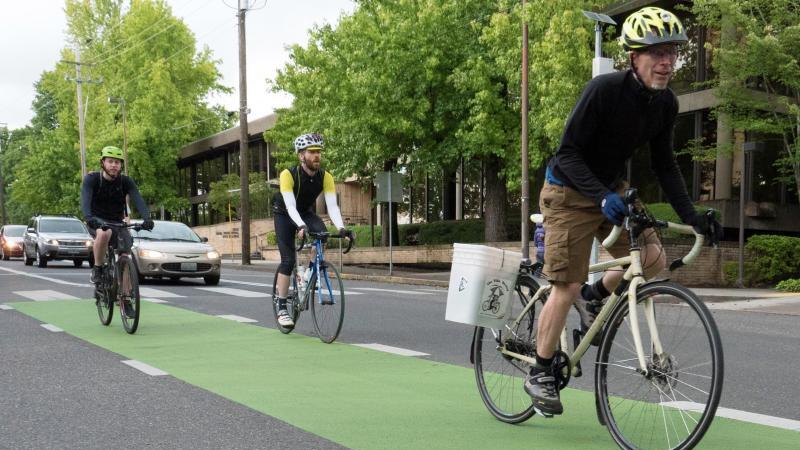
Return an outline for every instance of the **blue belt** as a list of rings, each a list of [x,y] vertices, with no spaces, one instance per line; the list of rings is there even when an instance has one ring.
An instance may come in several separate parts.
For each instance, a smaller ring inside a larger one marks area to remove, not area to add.
[[[556,178],[555,177],[552,173],[550,166],[549,165],[546,169],[545,177],[547,182],[554,185],[560,186],[564,187],[564,183]]]

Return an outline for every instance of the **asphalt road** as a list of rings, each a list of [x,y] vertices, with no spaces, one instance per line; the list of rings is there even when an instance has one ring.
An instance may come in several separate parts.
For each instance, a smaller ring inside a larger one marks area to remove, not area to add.
[[[120,363],[121,356],[65,333],[55,334],[41,327],[39,321],[15,311],[0,312],[0,448],[106,448],[117,445],[158,448],[341,448],[338,444],[177,379],[146,377]],[[793,374],[798,373],[800,363],[786,356],[796,355],[800,342],[797,316],[750,311],[713,310],[723,338],[726,365],[722,407],[800,421],[799,394]],[[444,321],[446,290],[441,288],[346,281],[347,303],[345,325],[337,342],[353,344],[380,344],[428,354],[420,358],[469,368],[470,327]],[[225,270],[219,287],[206,287],[201,280],[183,280],[177,283],[153,280],[142,286],[142,296],[208,315],[235,315],[258,321],[252,325],[275,328],[268,296],[271,291],[272,273],[254,270]],[[49,298],[90,298],[89,269],[73,269],[72,264],[54,262],[46,269],[25,266],[18,260],[0,261],[0,304]],[[301,317],[295,332],[313,336],[311,317],[307,313]],[[591,390],[591,374],[571,383],[574,388]],[[147,327],[148,321],[146,305],[140,327]],[[116,316],[111,327],[121,327]]]

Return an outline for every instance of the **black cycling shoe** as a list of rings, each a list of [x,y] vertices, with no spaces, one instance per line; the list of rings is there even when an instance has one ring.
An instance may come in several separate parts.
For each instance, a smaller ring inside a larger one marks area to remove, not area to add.
[[[550,369],[544,369],[534,368],[524,383],[524,389],[531,397],[533,404],[534,410],[541,415],[546,417],[550,417],[554,415],[559,415],[563,413],[563,407],[560,401],[560,396],[556,380],[552,374]]]
[[[91,283],[96,284],[98,284],[101,280],[102,276],[102,272],[100,267],[95,265],[92,268],[90,279]]]
[[[604,306],[603,300],[587,300],[581,296],[574,303],[579,314],[581,331],[584,335],[586,333],[594,322],[597,316]],[[601,334],[599,331],[591,341],[591,345],[598,346],[600,342]]]

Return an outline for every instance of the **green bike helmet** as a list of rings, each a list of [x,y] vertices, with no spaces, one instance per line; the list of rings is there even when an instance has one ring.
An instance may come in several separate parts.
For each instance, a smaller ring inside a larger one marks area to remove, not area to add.
[[[101,161],[107,157],[123,160],[123,153],[121,149],[117,147],[113,146],[107,146],[102,149],[101,154]]]
[[[684,27],[678,18],[672,13],[659,7],[645,7],[629,15],[623,24],[620,39],[625,51],[638,50],[643,50],[650,46],[668,43],[683,44],[689,41]]]

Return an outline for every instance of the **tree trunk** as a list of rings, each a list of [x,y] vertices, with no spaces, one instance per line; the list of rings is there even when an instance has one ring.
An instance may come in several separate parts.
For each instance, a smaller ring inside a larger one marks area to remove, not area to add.
[[[495,155],[491,155],[486,159],[485,170],[486,196],[485,204],[485,240],[489,242],[507,241],[506,230],[506,211],[507,191],[505,179],[500,176],[502,168],[502,161]]]
[[[443,181],[442,202],[443,220],[456,220],[456,171],[448,168],[445,168],[443,172]]]
[[[397,219],[397,208],[398,204],[395,203],[391,205],[391,218],[389,212],[389,203],[385,203],[385,208],[382,208],[381,219],[381,227],[382,231],[381,242],[381,246],[389,246],[389,229],[388,227],[391,223],[392,229],[392,246],[397,246],[399,242],[398,234],[399,234]],[[384,171],[392,171],[396,161],[388,160],[384,162]]]

